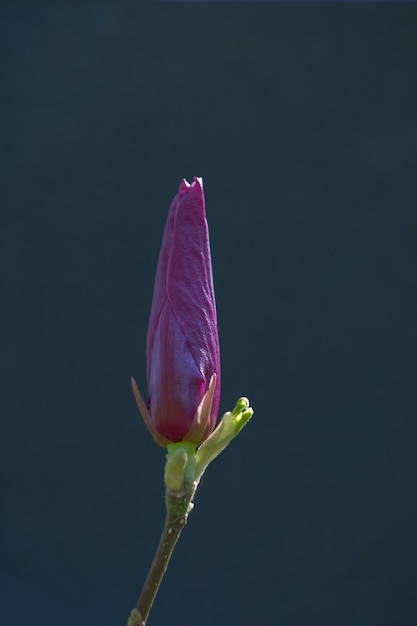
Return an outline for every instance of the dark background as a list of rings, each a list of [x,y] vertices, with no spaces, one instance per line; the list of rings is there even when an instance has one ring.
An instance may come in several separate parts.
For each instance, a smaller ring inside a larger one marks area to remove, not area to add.
[[[2,351],[0,625],[124,625],[141,588],[163,525],[163,451],[152,442],[135,407],[128,380],[132,373],[146,395],[144,345],[155,270],[165,218],[182,177],[203,176],[211,238],[223,367],[222,411],[231,409],[239,395],[248,395],[256,412],[251,424],[208,471],[148,623],[186,626],[267,624],[339,626],[412,625],[416,620],[416,493],[414,412],[415,352],[414,262],[416,189],[416,4],[143,4],[112,2],[7,5],[1,9],[1,153]]]

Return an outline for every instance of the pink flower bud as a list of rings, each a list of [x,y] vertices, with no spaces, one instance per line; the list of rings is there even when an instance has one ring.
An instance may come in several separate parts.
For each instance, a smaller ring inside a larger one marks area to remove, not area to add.
[[[214,428],[218,413],[220,397],[220,355],[208,229],[205,213],[205,206],[202,179],[195,178],[191,185],[184,179],[171,205],[166,224],[156,274],[146,349],[147,355],[148,401],[146,406],[133,379],[132,384],[138,407],[147,426],[157,443],[164,446],[172,442],[189,441],[199,444],[207,438]]]

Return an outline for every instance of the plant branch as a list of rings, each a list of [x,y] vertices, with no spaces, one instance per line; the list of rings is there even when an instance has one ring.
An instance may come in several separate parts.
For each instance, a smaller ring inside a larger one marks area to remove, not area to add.
[[[167,489],[166,494],[166,499],[167,513],[164,528],[147,578],[136,606],[136,609],[139,614],[136,618],[138,626],[144,626],[151,609],[163,577],[176,544],[181,533],[187,521],[188,515],[192,508],[192,500],[195,490],[195,485],[185,485],[181,492],[173,492]],[[135,624],[131,615],[132,625]]]

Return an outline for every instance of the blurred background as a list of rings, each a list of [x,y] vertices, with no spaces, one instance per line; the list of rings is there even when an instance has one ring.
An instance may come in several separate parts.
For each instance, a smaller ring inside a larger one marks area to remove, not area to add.
[[[164,450],[153,443],[136,409],[128,381],[133,374],[146,395],[145,340],[157,258],[168,207],[183,177],[203,176],[210,233],[222,355],[222,412],[231,409],[239,396],[247,394],[256,412],[249,426],[208,471],[150,617],[149,626],[170,622],[187,626],[274,624],[330,626],[416,624],[416,549],[415,323],[416,87],[416,4],[141,4],[107,1],[3,4],[0,22],[1,78],[1,159],[2,395],[0,457],[0,623],[9,626],[123,625],[135,604],[159,538],[164,516],[163,483]]]

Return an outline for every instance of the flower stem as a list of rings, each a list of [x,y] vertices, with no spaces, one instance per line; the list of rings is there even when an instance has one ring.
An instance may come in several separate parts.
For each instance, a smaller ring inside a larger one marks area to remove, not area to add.
[[[166,491],[166,503],[167,511],[164,528],[147,578],[136,606],[137,612],[140,614],[136,618],[138,626],[144,626],[153,604],[156,595],[174,549],[180,535],[187,521],[187,517],[193,506],[192,501],[195,490],[195,485],[187,485],[179,492],[173,492],[168,489]],[[130,623],[135,624],[135,620]]]

